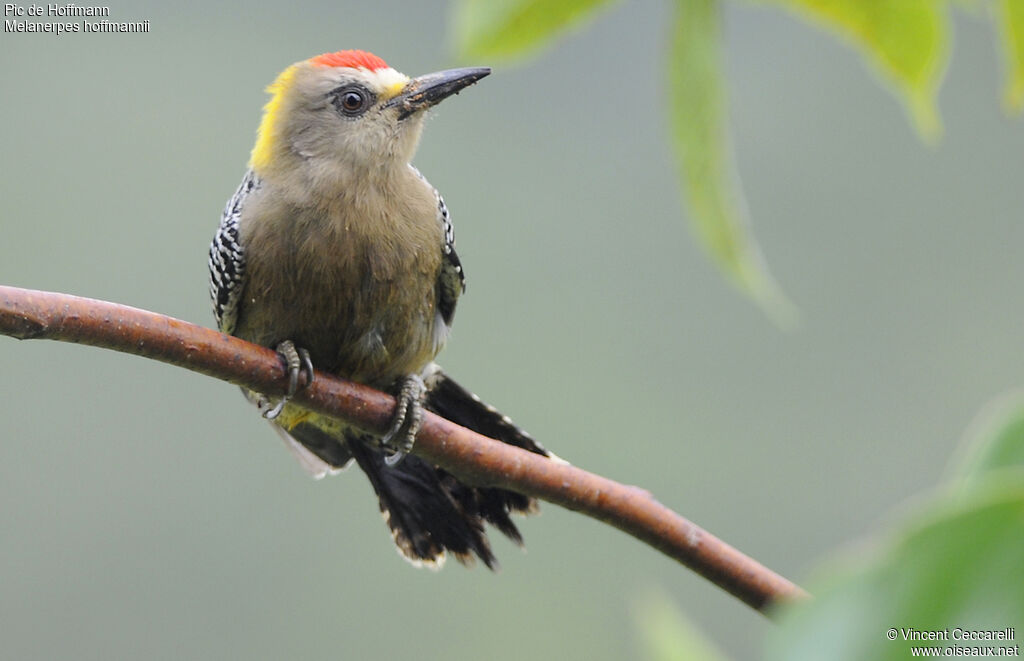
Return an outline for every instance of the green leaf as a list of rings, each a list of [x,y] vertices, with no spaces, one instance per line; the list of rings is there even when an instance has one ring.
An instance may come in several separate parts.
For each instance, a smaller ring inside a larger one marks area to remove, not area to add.
[[[455,28],[457,49],[460,57],[513,58],[533,54],[549,44],[557,37],[577,27],[600,8],[611,4],[613,0],[458,0],[455,5]]]
[[[1014,471],[1013,479],[993,480],[963,498],[944,497],[903,526],[889,541],[859,557],[826,582],[810,588],[816,598],[781,611],[779,629],[769,646],[768,660],[798,661],[828,659],[836,661],[897,660],[912,658],[911,646],[940,646],[939,656],[952,656],[945,648],[983,647],[1019,645],[1020,640],[954,640],[954,629],[996,631],[1024,624],[1024,591],[1020,579],[1024,542],[1024,471]],[[948,632],[949,640],[913,641],[904,640],[910,630]]]
[[[913,124],[923,139],[931,142],[941,136],[942,128],[937,106],[937,95],[948,60],[949,50],[949,29],[946,3],[935,0],[775,0],[811,23],[823,26],[851,42],[902,98]],[[1020,0],[1005,0],[1006,4],[1016,4]]]
[[[785,325],[795,320],[795,311],[776,285],[747,229],[746,210],[735,174],[727,125],[727,103],[721,67],[720,7],[718,0],[676,0],[669,68],[669,110],[676,151],[682,167],[684,190],[694,229],[705,249],[740,288],[760,304],[778,322]]]
[[[643,651],[641,657],[649,661],[727,661],[727,657],[682,613],[669,597],[659,590],[652,590],[637,601],[633,609],[634,617]]]
[[[1024,109],[1024,4],[1018,0],[1000,0],[996,16],[999,23],[1006,71],[1005,102],[1009,111],[1019,113]]]
[[[955,472],[964,479],[965,486],[973,487],[986,479],[991,471],[1013,467],[1024,469],[1024,391],[1018,391],[1004,396],[986,406],[971,425],[966,435],[964,457],[955,463]]]

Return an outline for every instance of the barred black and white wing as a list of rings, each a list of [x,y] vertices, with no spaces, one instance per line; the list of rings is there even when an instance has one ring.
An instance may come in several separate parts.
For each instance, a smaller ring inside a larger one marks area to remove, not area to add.
[[[446,328],[450,327],[453,321],[456,305],[459,297],[465,290],[465,273],[455,249],[455,240],[454,229],[447,206],[439,192],[431,186],[437,201],[437,218],[443,230],[442,247],[442,266],[438,282],[438,312]],[[425,183],[429,186],[429,182],[414,166],[410,166],[414,173]]]
[[[439,278],[439,292],[438,309],[446,325],[450,327],[453,321],[456,304],[459,297],[465,290],[465,274],[459,258],[455,250],[455,239],[454,230],[447,207],[441,195],[435,190],[437,196],[439,217],[444,231],[444,243],[442,249],[442,269]]]
[[[214,315],[219,329],[226,333],[232,333],[237,319],[239,303],[244,282],[245,270],[245,257],[239,236],[240,217],[246,198],[261,185],[257,176],[250,170],[245,175],[238,189],[229,200],[222,214],[221,221],[210,247],[209,254],[209,283]]]

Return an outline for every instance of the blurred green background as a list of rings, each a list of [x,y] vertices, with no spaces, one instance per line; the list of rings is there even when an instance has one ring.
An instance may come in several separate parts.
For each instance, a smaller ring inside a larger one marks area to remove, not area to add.
[[[759,241],[782,287],[801,309],[803,326],[785,334],[731,287],[695,246],[682,215],[664,111],[666,5],[629,2],[524,68],[497,68],[493,76],[438,109],[415,163],[444,194],[454,217],[469,284],[443,364],[461,381],[507,412],[549,447],[582,467],[649,489],[662,501],[790,578],[801,579],[822,557],[884,524],[890,510],[939,481],[965,427],[984,402],[1023,381],[1022,327],[1024,131],[1000,112],[1001,76],[989,22],[957,14],[954,53],[940,100],[947,134],[934,150],[920,144],[898,104],[847,47],[777,11],[729,5],[724,26],[736,154]],[[754,658],[770,624],[737,601],[622,533],[551,505],[523,525],[528,555],[495,536],[501,574],[451,565],[438,574],[412,569],[396,556],[366,480],[355,471],[319,483],[307,479],[273,434],[231,386],[159,364],[90,348],[0,338],[0,655],[7,658],[622,659],[637,654],[632,605],[652,586],[661,586],[733,658]],[[411,76],[452,65],[445,3],[113,4],[111,20],[151,20],[150,34],[0,34],[0,283],[114,300],[210,325],[205,252],[224,202],[242,177],[268,83],[288,64],[324,51],[368,48]]]

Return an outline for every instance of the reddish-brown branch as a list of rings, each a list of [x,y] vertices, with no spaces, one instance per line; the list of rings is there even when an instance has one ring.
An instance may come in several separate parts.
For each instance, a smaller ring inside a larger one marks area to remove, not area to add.
[[[502,487],[546,500],[613,525],[670,556],[760,611],[775,603],[807,596],[803,590],[654,500],[649,493],[484,437],[428,412],[413,451],[471,483]],[[271,350],[190,323],[130,307],[68,295],[0,286],[0,333],[21,339],[48,339],[92,345],[159,360],[272,395],[283,394],[286,378],[280,358]],[[371,431],[384,432],[391,418],[395,402],[389,395],[318,372],[312,386],[301,391],[294,400],[320,413],[338,417]]]

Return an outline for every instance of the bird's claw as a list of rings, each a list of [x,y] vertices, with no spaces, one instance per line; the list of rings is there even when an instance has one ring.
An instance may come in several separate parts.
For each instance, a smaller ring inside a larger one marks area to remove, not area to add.
[[[422,402],[426,387],[420,375],[411,375],[403,379],[401,388],[397,398],[396,411],[390,427],[386,434],[381,438],[380,444],[382,448],[393,452],[384,458],[386,465],[393,466],[399,463],[413,448],[416,436],[422,424],[424,415]]]
[[[314,374],[312,362],[308,351],[303,348],[296,348],[292,341],[286,340],[277,345],[276,350],[281,356],[285,362],[288,375],[288,388],[285,394],[274,407],[264,412],[263,417],[271,421],[278,417],[287,403],[299,390],[299,374],[305,372],[306,380],[303,387],[307,387],[312,383]]]

